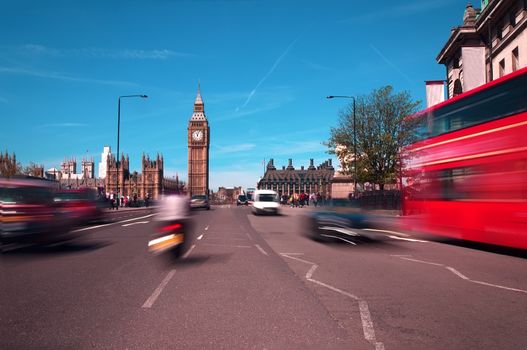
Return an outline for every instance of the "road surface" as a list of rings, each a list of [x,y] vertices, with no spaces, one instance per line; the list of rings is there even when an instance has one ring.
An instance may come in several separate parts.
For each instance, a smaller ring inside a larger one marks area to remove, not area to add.
[[[154,212],[147,210],[113,213],[113,223],[88,227],[79,233],[79,239],[67,244],[48,247],[25,247],[8,251],[0,257],[0,349],[518,349],[527,347],[527,259],[520,254],[498,252],[386,233],[378,240],[353,245],[345,243],[320,244],[304,237],[301,223],[308,208],[285,208],[282,216],[252,216],[249,208],[225,205],[194,213],[195,242],[185,259],[175,262],[152,256],[146,251],[149,234],[155,229]]]

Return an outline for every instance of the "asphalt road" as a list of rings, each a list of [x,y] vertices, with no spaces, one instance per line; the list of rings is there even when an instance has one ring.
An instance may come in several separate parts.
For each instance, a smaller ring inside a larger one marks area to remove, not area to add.
[[[112,213],[113,222],[80,231],[78,240],[62,245],[47,247],[28,247],[8,251],[0,257],[0,349],[361,349],[527,349],[527,258],[509,251],[489,251],[474,246],[435,242],[387,233],[377,240],[358,244],[320,244],[304,237],[301,225],[306,208],[286,208],[282,216],[253,216],[247,207],[224,206],[194,213],[194,245],[186,258],[176,262],[152,256],[147,252],[147,241],[155,226],[154,218],[149,210]]]

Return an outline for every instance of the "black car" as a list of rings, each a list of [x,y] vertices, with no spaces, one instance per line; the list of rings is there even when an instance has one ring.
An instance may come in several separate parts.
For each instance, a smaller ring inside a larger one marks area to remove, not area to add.
[[[237,199],[237,206],[242,205],[248,205],[248,198],[244,195],[239,195]]]
[[[315,211],[309,212],[307,216],[305,232],[308,236],[314,240],[322,242],[333,240],[341,240],[352,244],[363,236],[361,229],[370,228],[370,223],[367,215],[362,212],[355,202],[347,199],[332,199],[324,206]]]

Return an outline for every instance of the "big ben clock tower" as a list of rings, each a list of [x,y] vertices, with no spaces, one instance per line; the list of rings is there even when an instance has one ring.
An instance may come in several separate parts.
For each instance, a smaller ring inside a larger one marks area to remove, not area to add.
[[[197,95],[195,100],[193,113],[188,125],[188,189],[189,195],[209,195],[209,157],[210,131],[204,110],[204,104],[201,96],[199,82],[198,87]]]

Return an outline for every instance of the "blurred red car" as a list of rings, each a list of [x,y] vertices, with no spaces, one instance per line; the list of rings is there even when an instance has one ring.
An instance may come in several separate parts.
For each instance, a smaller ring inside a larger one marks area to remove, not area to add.
[[[54,199],[56,183],[51,181],[39,180],[24,178],[0,178],[0,251],[3,244],[16,243],[46,243],[70,239],[69,231],[72,223]]]
[[[69,190],[64,190],[58,191],[55,195],[55,201],[62,209],[69,219],[74,221],[75,225],[81,226],[102,220],[103,214],[103,203],[99,200],[97,191],[89,188],[83,188],[85,189]]]

